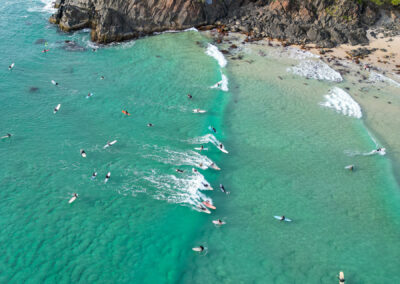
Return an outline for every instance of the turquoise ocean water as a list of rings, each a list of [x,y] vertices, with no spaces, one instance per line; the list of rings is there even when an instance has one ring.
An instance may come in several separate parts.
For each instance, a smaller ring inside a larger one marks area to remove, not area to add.
[[[349,283],[400,283],[399,266],[400,196],[389,156],[351,156],[349,152],[368,152],[376,146],[361,119],[347,117],[319,105],[328,89],[336,84],[303,79],[285,72],[292,62],[288,59],[265,57],[247,51],[243,61],[230,61],[223,69],[214,58],[206,54],[210,39],[198,32],[168,33],[102,48],[90,43],[88,30],[65,35],[47,22],[50,12],[43,1],[6,1],[0,4],[0,136],[11,133],[14,137],[0,141],[1,226],[0,283],[337,283],[336,274],[342,269]],[[212,143],[204,144],[210,150],[200,153],[193,148],[214,139],[208,129],[209,124],[217,128],[216,139],[222,141],[230,153],[222,154]],[[197,211],[196,207],[207,198],[218,208],[210,215]],[[221,71],[229,80],[229,91],[209,88],[221,79]],[[279,223],[272,216],[284,214],[295,222]],[[207,247],[205,254],[196,254],[190,249],[198,244]],[[216,227],[210,222],[219,218],[227,221],[224,227]],[[357,164],[357,171],[351,173],[343,170],[344,165]],[[119,140],[114,146],[103,150],[106,141]],[[207,114],[192,114],[194,108],[207,109]],[[221,182],[231,194],[224,195],[218,188]],[[80,195],[73,204],[67,203],[74,192]],[[222,171],[208,168],[213,161]],[[86,150],[87,159],[80,157],[80,149]],[[104,184],[106,172],[111,172],[111,179]],[[53,115],[53,108],[61,103],[60,111]],[[215,191],[204,190],[208,182]],[[16,65],[10,72],[7,68],[13,61]],[[120,110],[128,110],[131,116],[124,116]],[[95,180],[90,178],[95,170],[99,174]],[[60,83],[54,87],[50,80]],[[185,173],[176,173],[177,167]]]

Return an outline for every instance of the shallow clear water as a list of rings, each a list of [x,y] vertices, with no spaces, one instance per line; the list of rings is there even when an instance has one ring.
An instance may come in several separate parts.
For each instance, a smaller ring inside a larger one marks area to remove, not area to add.
[[[286,68],[296,62],[278,55],[264,57],[249,49],[245,49],[243,61],[230,60],[222,71],[229,79],[229,92],[209,88],[221,79],[221,68],[216,60],[205,53],[210,39],[197,32],[170,33],[92,50],[88,31],[66,34],[47,23],[48,14],[40,1],[14,1],[0,4],[0,49],[4,55],[0,58],[0,107],[1,135],[12,133],[14,137],[0,141],[0,180],[3,196],[0,207],[2,253],[0,257],[0,282],[9,283],[198,283],[202,282],[243,283],[332,283],[341,269],[350,283],[397,283],[400,279],[398,274],[400,197],[389,158],[380,156],[352,156],[347,153],[367,153],[376,146],[362,120],[342,115],[319,105],[330,88],[339,84],[307,80],[287,72]],[[211,143],[204,145],[210,150],[202,153],[194,151],[194,142],[209,133],[209,124],[217,129],[216,137],[224,143],[231,154],[224,155]],[[211,199],[218,210],[209,215],[195,211],[204,199]],[[295,221],[289,224],[276,221],[272,216],[284,214]],[[190,249],[201,244],[207,247],[207,253],[199,256]],[[223,218],[228,224],[217,229],[210,221]],[[355,163],[357,170],[352,173],[345,171],[343,166]],[[214,187],[214,191],[201,190],[206,180]],[[219,165],[222,170],[205,169],[212,161]],[[73,192],[80,194],[75,203],[67,204]],[[225,195],[217,189],[221,182],[231,194]],[[207,110],[207,114],[192,114],[194,107]],[[103,146],[114,139],[119,141],[107,150]],[[103,179],[109,170],[112,176],[106,185]],[[55,116],[52,109],[60,103],[62,108]],[[86,149],[87,159],[80,157],[79,149]],[[46,39],[48,45],[34,43],[39,39]],[[99,172],[95,180],[89,179],[93,171]],[[16,65],[11,72],[6,69],[13,61]],[[128,110],[131,116],[124,116],[120,110]],[[181,174],[174,171],[178,168],[186,171]],[[66,39],[78,44],[65,44]],[[201,175],[191,172],[196,167]],[[50,80],[60,83],[54,87]],[[95,95],[85,98],[90,91]]]

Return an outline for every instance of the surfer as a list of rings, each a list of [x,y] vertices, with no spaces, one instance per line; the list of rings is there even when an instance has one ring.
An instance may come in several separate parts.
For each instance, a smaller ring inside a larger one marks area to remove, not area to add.
[[[82,148],[80,151],[81,156],[84,158],[86,158],[86,153]]]
[[[48,49],[45,49],[41,52],[45,53],[49,51]]]
[[[53,80],[51,80],[51,83],[56,86],[58,86],[58,82],[57,82]]]
[[[108,172],[105,178],[104,183],[107,183],[111,175],[111,174],[112,173]]]
[[[346,166],[345,168],[351,171],[355,170],[354,169],[354,165],[348,165],[350,166]]]
[[[224,223],[222,220],[218,219],[216,222],[216,224],[221,225],[225,224]]]
[[[345,283],[344,275],[342,273],[338,276],[339,282],[340,283]]]
[[[280,221],[284,221],[286,219],[285,216],[281,216]]]
[[[106,78],[103,76],[101,76],[100,79],[103,80]]]
[[[10,70],[13,69],[14,65],[14,63],[10,64],[12,65],[9,65],[8,69]]]
[[[93,172],[91,179],[92,179],[92,180],[96,178],[97,174],[97,172]]]
[[[187,96],[190,100],[191,99],[194,97],[190,94],[187,94]]]
[[[197,169],[192,168],[193,173],[198,173]]]
[[[126,110],[122,110],[122,114],[123,112],[124,114],[129,116],[131,114]]]
[[[177,169],[176,168],[176,172],[183,173],[184,171],[185,170]]]
[[[201,145],[200,150],[201,151],[205,148],[203,147],[205,146]]]
[[[89,98],[93,96],[93,93],[88,93],[87,98]]]
[[[227,193],[223,185],[221,184],[220,183],[220,188],[223,193]]]
[[[210,187],[208,186],[210,185],[202,182],[202,185],[206,188]]]
[[[76,198],[79,196],[77,195],[79,194],[75,193],[72,195]]]
[[[217,133],[216,129],[214,127],[210,126],[210,130],[211,130],[215,133]]]
[[[201,169],[203,167],[203,163],[200,163],[199,166]]]
[[[200,246],[193,249],[196,249],[196,251],[200,252],[204,251],[204,247],[202,246]]]
[[[219,144],[219,148],[222,149],[223,149],[223,144],[221,144],[223,143]]]
[[[11,138],[12,135],[8,133],[7,134],[7,135],[1,137],[1,139],[10,138]]]
[[[147,125],[148,127],[152,127],[154,125],[152,123],[148,123]]]

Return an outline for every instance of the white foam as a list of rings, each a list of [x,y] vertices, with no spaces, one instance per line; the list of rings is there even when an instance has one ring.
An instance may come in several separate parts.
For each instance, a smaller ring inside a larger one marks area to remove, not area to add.
[[[228,84],[228,79],[226,75],[224,75],[221,71],[221,74],[222,80],[218,82],[209,88],[214,89],[221,89],[221,90],[226,92],[229,91]]]
[[[188,171],[178,177],[174,175],[164,175],[154,169],[150,174],[144,174],[143,179],[149,182],[151,188],[156,190],[147,189],[146,192],[152,194],[155,199],[166,200],[171,203],[186,205],[190,206],[194,209],[200,211],[198,208],[204,200],[212,200],[201,192],[199,190],[204,188],[203,183],[210,184],[205,180],[204,176],[199,173],[193,174]]]
[[[222,144],[213,134],[206,134],[206,135],[198,137],[196,137],[187,141],[192,144],[206,144],[210,143],[214,144],[218,149],[219,147],[219,145]]]
[[[328,94],[324,96],[326,100],[325,102],[321,103],[321,105],[330,108],[335,109],[339,113],[352,117],[361,118],[362,114],[361,109],[358,103],[347,93],[343,90],[337,87],[332,88]]]
[[[320,80],[324,80],[337,82],[341,82],[343,79],[341,75],[326,64],[319,60],[305,60],[300,62],[297,66],[287,68],[287,71],[304,77],[309,78]]]
[[[377,73],[371,70],[369,80],[372,82],[384,82],[388,83],[397,87],[400,87],[400,83],[396,81],[381,74]]]
[[[223,68],[227,65],[227,61],[224,56],[218,49],[216,46],[209,43],[208,43],[207,47],[206,54],[216,59],[220,67]]]
[[[169,164],[177,166],[185,165],[200,168],[204,170],[208,169],[213,162],[213,161],[206,156],[202,155],[197,152],[191,150],[184,152],[180,152],[171,150],[167,148],[157,148],[152,152],[155,154],[147,155],[143,157],[148,157],[165,164]]]
[[[44,5],[39,6],[35,6],[28,8],[27,12],[38,12],[51,13],[51,14],[56,12],[57,10],[58,9],[54,8],[54,0],[40,0],[40,2]]]
[[[157,35],[167,33],[173,33],[186,32],[191,31],[198,32],[198,30],[194,27],[189,28],[184,30],[168,30],[161,32],[155,32],[152,34]]]
[[[320,56],[314,54],[308,51],[303,50],[294,47],[288,46],[289,47],[277,48],[278,47],[271,48],[271,52],[270,50],[266,55],[282,58],[282,57],[287,58],[302,60],[312,58],[320,58]]]

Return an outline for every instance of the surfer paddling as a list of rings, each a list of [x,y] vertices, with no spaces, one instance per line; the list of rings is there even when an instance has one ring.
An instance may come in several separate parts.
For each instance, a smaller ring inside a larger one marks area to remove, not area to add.
[[[286,217],[285,219],[285,216],[281,216],[280,221],[285,221]]]
[[[10,138],[11,138],[12,135],[8,133],[7,134],[7,135],[1,137],[1,139]]]
[[[126,110],[122,110],[122,114],[123,113],[128,116],[130,116],[130,113]]]
[[[354,165],[349,165],[344,168],[350,171],[353,171],[354,169]]]
[[[86,158],[86,153],[82,148],[80,151],[81,156],[84,158]]]
[[[105,178],[104,183],[107,183],[111,175],[111,174],[112,173],[108,172]]]
[[[152,123],[148,123],[147,126],[149,127],[153,127],[153,124]]]
[[[217,220],[213,220],[213,222],[212,220],[213,224],[218,225],[223,225],[226,223],[219,219]]]
[[[51,80],[51,83],[56,86],[60,85],[57,83],[59,82],[57,82],[53,80]]]
[[[78,197],[78,194],[77,193],[73,193],[73,197],[69,200],[69,203],[71,203],[75,201]]]
[[[177,169],[176,168],[176,172],[183,173],[184,171],[185,170]]]
[[[97,174],[97,172],[93,172],[91,179],[94,180],[96,178]]]
[[[187,96],[190,100],[191,99],[194,97],[190,94],[187,94]]]
[[[203,246],[200,246],[192,248],[193,251],[199,252],[203,252],[205,248]]]
[[[15,64],[13,62],[10,66],[9,64],[8,70],[12,70],[13,69]]]
[[[221,183],[220,185],[220,189],[223,193],[228,194],[225,189],[223,185]]]

